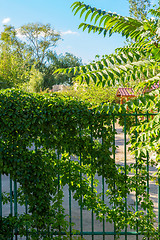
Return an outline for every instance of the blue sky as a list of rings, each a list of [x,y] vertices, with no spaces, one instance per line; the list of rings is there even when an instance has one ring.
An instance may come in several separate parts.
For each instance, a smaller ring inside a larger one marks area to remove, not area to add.
[[[78,13],[75,17],[70,7],[75,0],[8,0],[0,0],[0,31],[3,31],[3,24],[10,24],[18,28],[25,24],[39,22],[45,24],[50,23],[53,28],[61,33],[63,40],[60,40],[55,50],[58,54],[68,52],[72,53],[78,57],[81,57],[84,63],[94,60],[95,55],[99,55],[108,54],[114,52],[115,48],[123,46],[125,39],[118,35],[113,35],[110,39],[107,35],[104,39],[103,35],[99,35],[91,33],[84,32],[80,29],[78,29],[79,24],[84,20],[80,19]],[[100,9],[117,13],[124,16],[129,16],[129,5],[127,0],[84,0],[84,2]],[[151,0],[152,4],[155,4],[156,0]]]

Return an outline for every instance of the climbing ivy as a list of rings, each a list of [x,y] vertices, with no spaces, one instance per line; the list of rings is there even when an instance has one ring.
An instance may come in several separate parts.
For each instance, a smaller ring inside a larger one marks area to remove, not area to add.
[[[52,233],[59,231],[63,232],[67,232],[68,226],[62,205],[63,194],[62,189],[64,185],[68,184],[70,188],[74,193],[74,198],[80,202],[81,196],[84,196],[82,204],[92,208],[94,204],[98,209],[98,198],[95,191],[92,192],[90,181],[86,178],[81,179],[80,175],[95,175],[97,166],[99,166],[98,171],[99,174],[108,169],[109,163],[113,162],[109,148],[111,145],[110,141],[106,141],[104,150],[99,142],[91,141],[90,135],[92,131],[92,138],[98,139],[102,133],[102,129],[107,132],[112,140],[113,130],[110,126],[111,122],[110,118],[105,120],[105,116],[103,116],[90,109],[86,104],[64,97],[60,98],[56,98],[47,95],[29,94],[16,90],[7,90],[0,93],[0,112],[1,120],[0,133],[1,137],[0,142],[0,170],[2,174],[10,175],[13,180],[17,180],[21,186],[20,199],[22,205],[27,198],[29,213],[12,219],[12,223],[8,229],[17,227],[20,235],[26,235],[26,224],[33,235],[36,230],[39,237],[45,235],[49,228]],[[74,154],[82,159],[81,160],[84,165],[80,166],[78,161],[70,161],[70,156]],[[59,180],[61,183],[61,189],[58,188]],[[101,151],[103,151],[102,157],[98,157]],[[57,238],[66,238],[66,236],[57,236]],[[7,220],[1,219],[2,223]],[[106,123],[106,127],[102,126]]]
[[[31,94],[16,90],[4,90],[0,92],[0,114],[1,118],[0,133],[0,173],[10,175],[12,179],[17,181],[20,185],[18,192],[18,199],[21,204],[28,203],[28,214],[24,214],[16,216],[2,217],[1,222],[0,236],[3,239],[15,229],[20,236],[26,236],[26,226],[28,229],[29,239],[53,239],[68,239],[69,234],[68,229],[69,224],[66,219],[66,215],[63,206],[63,187],[67,184],[72,192],[74,199],[83,207],[85,206],[88,210],[92,209],[100,221],[104,219],[108,222],[115,223],[116,235],[118,237],[120,231],[129,225],[132,229],[137,230],[137,225],[139,231],[145,236],[155,239],[156,233],[156,229],[154,226],[155,216],[153,212],[153,205],[146,190],[146,170],[144,164],[141,164],[142,157],[138,162],[125,166],[115,163],[114,157],[114,153],[116,149],[114,145],[114,137],[116,132],[112,124],[121,112],[123,117],[126,110],[123,106],[108,103],[103,105],[98,109],[94,109],[88,103],[84,103],[64,96],[59,97],[46,94]],[[108,205],[103,201],[102,193],[97,193],[96,188],[96,182],[91,180],[96,174],[103,177],[108,187],[106,193],[108,200]],[[137,196],[139,208],[136,212],[132,206],[126,206],[126,198],[131,194],[137,192]],[[2,200],[6,202],[8,197],[4,195]],[[78,156],[73,161],[71,156]],[[138,175],[134,170],[137,169]],[[135,173],[130,176],[131,172]]]

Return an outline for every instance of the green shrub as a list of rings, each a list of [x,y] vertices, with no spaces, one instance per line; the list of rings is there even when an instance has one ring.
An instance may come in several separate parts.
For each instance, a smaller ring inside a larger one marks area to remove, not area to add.
[[[100,104],[108,102],[115,102],[116,98],[116,95],[117,87],[114,88],[114,87],[105,86],[105,87],[94,85],[96,84],[90,84],[89,86],[84,84],[81,85],[77,84],[73,85],[75,86],[70,87],[69,86],[67,91],[65,91],[59,92],[58,95],[62,95],[70,97],[73,97],[79,100],[83,101],[87,103],[87,102],[95,106],[97,106]]]

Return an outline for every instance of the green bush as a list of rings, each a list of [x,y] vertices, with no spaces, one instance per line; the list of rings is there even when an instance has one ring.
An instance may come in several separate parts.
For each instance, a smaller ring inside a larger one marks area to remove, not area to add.
[[[74,97],[75,99],[83,101],[87,103],[87,102],[95,106],[97,106],[103,103],[111,102],[115,102],[116,98],[116,95],[117,87],[113,88],[115,87],[104,86],[106,87],[98,86],[93,83],[91,84],[90,82],[90,85],[82,84],[83,85],[76,84],[73,86],[72,87],[68,87],[68,90],[66,91],[59,92],[58,95],[62,95],[70,97]]]

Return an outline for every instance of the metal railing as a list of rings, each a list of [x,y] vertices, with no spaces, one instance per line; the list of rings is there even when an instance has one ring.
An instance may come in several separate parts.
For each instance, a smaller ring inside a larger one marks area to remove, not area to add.
[[[142,235],[139,231],[137,225],[137,231],[130,231],[130,228],[125,227],[124,231],[117,233],[114,224],[107,224],[104,218],[101,223],[95,220],[94,210],[89,211],[77,205],[75,201],[72,197],[72,192],[67,187],[64,189],[65,193],[64,201],[65,203],[66,212],[69,216],[68,218],[70,223],[69,232],[70,238],[71,240],[73,235],[84,237],[84,239],[90,239],[94,240],[99,239],[107,240],[112,239],[116,239],[117,234],[124,237],[122,239],[128,240],[135,239],[141,239]],[[0,174],[0,217],[6,216],[10,214],[12,216],[16,216],[21,213],[19,210],[20,208],[17,201],[17,190],[18,186],[16,180],[14,181],[9,177]],[[155,115],[153,114],[138,114],[135,113],[131,114],[119,114],[124,117],[124,130],[121,134],[123,143],[123,164],[121,160],[122,165],[126,168],[129,159],[127,159],[128,155],[127,151],[127,131],[126,122],[128,116],[134,116],[136,124],[138,117],[144,117],[148,120],[150,115]],[[153,201],[157,202],[157,208],[156,212],[157,218],[157,224],[160,231],[160,179],[158,179],[158,185],[151,183],[155,185],[156,190],[157,188],[157,192]],[[149,161],[149,154],[147,154],[147,162],[146,167],[147,171],[146,182],[147,187],[146,188],[147,193],[149,194],[150,188],[149,174],[150,170]],[[102,193],[102,200],[105,201],[105,189],[107,189],[103,175],[100,180],[99,177],[101,191]],[[15,229],[12,240],[25,239],[29,239],[30,232],[26,228],[26,235],[23,239],[18,236],[18,229]],[[9,204],[2,204],[2,194],[6,189],[8,192],[8,196],[10,200]],[[115,117],[113,114],[113,130],[116,130],[117,127]],[[137,195],[135,192],[135,211],[138,211]],[[27,200],[23,210],[28,215],[28,211]],[[119,136],[116,133],[113,142],[113,146],[117,145],[116,142],[116,138]],[[116,152],[117,151],[113,150],[113,157],[116,163]],[[125,209],[127,209],[128,199],[126,196],[125,201]],[[72,227],[72,222],[77,221],[75,227]],[[78,161],[81,166],[81,154]],[[93,179],[91,179],[91,185],[93,191]],[[66,234],[63,231],[57,234],[64,235]],[[91,141],[94,141],[91,131]],[[60,154],[57,154],[57,157],[60,161]],[[73,232],[73,228],[79,231]],[[136,174],[138,174],[137,169],[136,170]],[[72,156],[70,160],[72,162]],[[60,188],[60,185],[57,187]],[[103,146],[103,140],[102,143]],[[53,234],[56,235],[56,233]],[[90,238],[87,237],[90,236]],[[133,238],[130,237],[133,236]]]

